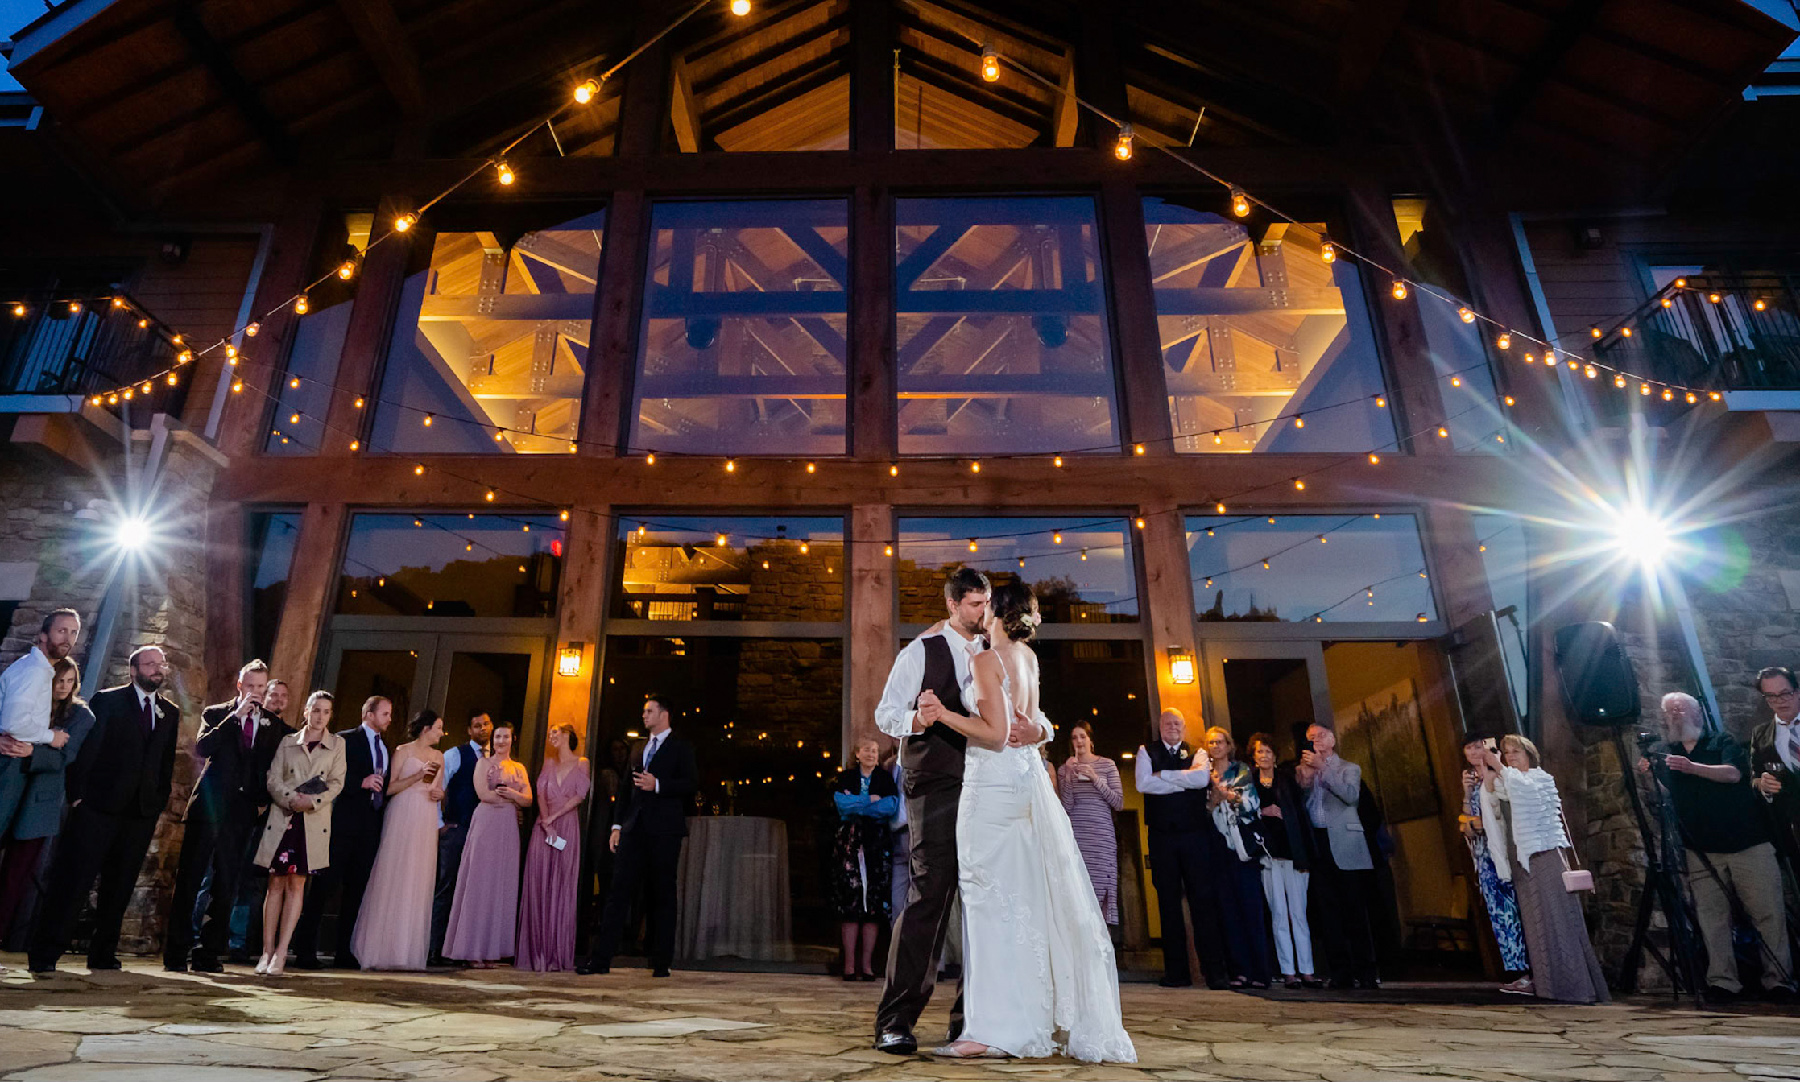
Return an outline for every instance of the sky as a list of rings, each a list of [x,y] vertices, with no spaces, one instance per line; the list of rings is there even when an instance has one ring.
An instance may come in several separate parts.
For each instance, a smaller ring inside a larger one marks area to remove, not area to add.
[[[0,0],[0,38],[11,37],[14,32],[42,15],[47,8],[43,0]],[[0,58],[0,93],[18,91],[23,88],[4,71],[5,60]]]

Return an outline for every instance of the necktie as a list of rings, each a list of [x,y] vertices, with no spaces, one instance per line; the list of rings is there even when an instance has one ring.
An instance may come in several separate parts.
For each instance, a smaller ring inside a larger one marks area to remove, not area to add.
[[[155,715],[150,697],[145,696],[140,698],[141,704],[141,719],[144,732],[146,736],[153,734],[155,726]]]
[[[1800,764],[1800,720],[1787,725],[1789,758],[1793,763]]]
[[[662,737],[658,736],[652,738],[647,745],[643,761],[643,766],[646,771],[649,768],[651,761],[659,746]]]
[[[386,757],[385,748],[379,736],[371,736],[372,756],[375,776],[385,778],[386,768]],[[374,791],[372,795],[372,806],[378,810],[384,805],[384,791]]]
[[[251,749],[253,744],[255,727],[254,713],[244,718],[242,722],[242,748],[247,751]]]

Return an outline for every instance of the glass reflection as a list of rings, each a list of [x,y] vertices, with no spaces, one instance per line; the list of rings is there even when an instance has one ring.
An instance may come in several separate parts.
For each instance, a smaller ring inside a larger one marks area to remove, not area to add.
[[[1327,263],[1320,257],[1323,223],[1257,225],[1255,233],[1245,223],[1166,198],[1144,199],[1146,227],[1172,422],[1178,449],[1189,452],[1307,452],[1387,450],[1394,446],[1392,411],[1375,403],[1386,387],[1357,268],[1349,259]],[[1305,412],[1304,428],[1287,418]]]
[[[1437,618],[1417,522],[1410,514],[1374,513],[1345,515],[1233,516],[1188,516],[1187,541],[1196,608],[1202,622],[1418,622]]]
[[[1022,580],[1033,587],[1045,623],[1088,624],[1136,621],[1139,613],[1130,529],[1126,520],[1076,515],[1065,518],[908,518],[900,520],[897,560],[900,618],[903,623],[931,623],[945,616],[943,585],[949,572],[964,565],[984,572],[994,584]]]
[[[1117,447],[1115,383],[1103,274],[1097,257],[1093,202],[1086,197],[899,199],[895,272],[900,452],[909,455],[957,455],[1099,450]]]
[[[533,617],[553,614],[564,542],[563,524],[556,515],[400,514],[356,514],[352,519],[335,609],[338,614],[455,617]]]
[[[844,545],[841,518],[705,518],[650,515],[621,521],[618,541],[620,577],[612,613],[617,617],[677,621],[837,621],[843,617]]]
[[[848,231],[846,203],[838,200],[659,203],[654,210],[655,240],[648,269],[631,446],[636,449],[708,454],[843,454],[846,449]]]
[[[296,549],[301,521],[301,512],[261,512],[250,517],[249,550],[257,555],[251,572],[249,641],[251,645],[251,656],[266,658],[271,655],[286,597],[288,582]]]

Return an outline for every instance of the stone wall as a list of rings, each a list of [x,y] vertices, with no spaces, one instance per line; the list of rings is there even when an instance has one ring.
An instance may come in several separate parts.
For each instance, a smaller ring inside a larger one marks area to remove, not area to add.
[[[164,645],[171,667],[166,693],[182,710],[182,738],[169,814],[162,820],[125,923],[122,950],[147,952],[159,948],[182,830],[177,818],[194,779],[194,761],[189,754],[208,682],[202,665],[208,592],[205,565],[206,508],[217,464],[186,435],[170,438],[155,497],[149,505],[159,533],[141,568],[120,560],[101,518],[75,517],[95,500],[123,501],[125,464],[116,447],[95,473],[64,462],[12,449],[0,454],[0,505],[7,509],[0,526],[0,561],[38,565],[30,598],[20,603],[0,645],[0,664],[8,664],[29,650],[44,612],[67,606],[83,614],[83,639],[73,656],[85,672],[97,663],[101,668],[100,688],[125,683],[129,653],[142,644]],[[126,579],[112,647],[104,659],[91,656],[92,636],[106,585],[115,568]],[[131,449],[140,468],[151,444],[142,431]]]

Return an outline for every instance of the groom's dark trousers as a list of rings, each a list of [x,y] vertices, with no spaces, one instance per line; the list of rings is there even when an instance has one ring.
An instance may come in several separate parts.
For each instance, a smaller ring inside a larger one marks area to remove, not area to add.
[[[966,739],[941,723],[905,740],[901,755],[903,796],[906,802],[911,847],[910,862],[912,879],[907,903],[893,931],[885,989],[876,1017],[876,1035],[893,1032],[910,1035],[932,993],[958,886],[956,824],[961,788]],[[923,639],[926,661],[920,690],[931,689],[947,709],[966,715],[949,643],[941,635]],[[960,1036],[963,1020],[961,988],[951,1011],[950,1040]]]

